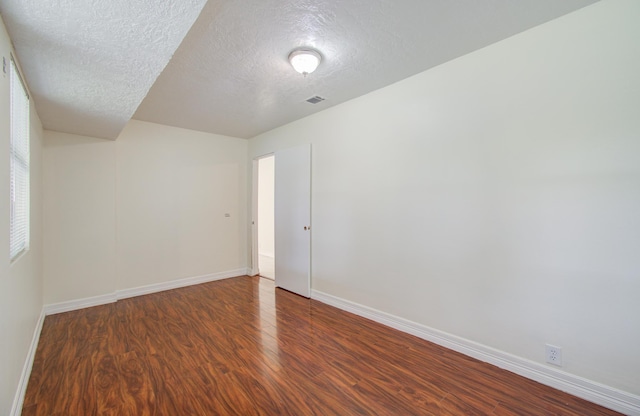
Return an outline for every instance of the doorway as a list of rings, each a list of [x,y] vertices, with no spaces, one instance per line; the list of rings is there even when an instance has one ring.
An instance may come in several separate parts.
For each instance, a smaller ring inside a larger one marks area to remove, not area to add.
[[[311,143],[277,151],[273,154],[253,159],[252,204],[252,248],[251,253],[252,275],[258,275],[275,280],[275,286],[308,298],[311,292],[311,226],[310,222],[311,206]]]
[[[258,159],[257,204],[257,235],[258,245],[257,249],[258,253],[257,259],[258,263],[258,275],[275,281],[275,175],[275,159],[273,154],[269,156]]]

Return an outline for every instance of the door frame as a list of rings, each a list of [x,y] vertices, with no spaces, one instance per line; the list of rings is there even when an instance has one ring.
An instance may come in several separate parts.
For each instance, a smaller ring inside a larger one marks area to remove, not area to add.
[[[251,247],[251,268],[250,275],[255,276],[259,274],[258,230],[259,226],[258,221],[258,194],[259,172],[259,160],[276,155],[272,152],[255,157],[252,161],[252,176],[251,217],[251,240],[252,238]]]

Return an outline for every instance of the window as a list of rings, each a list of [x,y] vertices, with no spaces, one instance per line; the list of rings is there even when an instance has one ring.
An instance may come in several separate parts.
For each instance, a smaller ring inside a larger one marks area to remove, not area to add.
[[[13,59],[11,59],[10,72],[10,206],[10,259],[14,259],[21,253],[29,248],[29,192],[29,128],[30,124],[29,115],[29,98],[24,84]]]

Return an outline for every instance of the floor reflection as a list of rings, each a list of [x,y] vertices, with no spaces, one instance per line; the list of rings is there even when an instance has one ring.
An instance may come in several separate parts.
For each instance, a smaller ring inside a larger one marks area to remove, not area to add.
[[[276,298],[274,281],[266,278],[257,277],[258,283],[257,287],[259,304],[258,309],[260,332],[260,339],[266,363],[272,370],[279,370],[281,366],[280,362],[278,340],[278,326],[276,313]]]

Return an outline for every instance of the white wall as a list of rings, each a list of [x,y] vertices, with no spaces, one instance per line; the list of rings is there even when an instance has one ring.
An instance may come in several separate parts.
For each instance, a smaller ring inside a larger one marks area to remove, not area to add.
[[[10,123],[9,118],[9,72],[1,74],[0,83],[0,159],[0,391],[0,414],[8,415],[12,406],[29,349],[42,309],[42,216],[42,126],[31,101],[30,172],[30,250],[11,263],[9,257],[9,197],[10,193],[9,146]],[[0,20],[0,54],[6,59],[8,72],[11,44],[3,23]]]
[[[563,347],[564,371],[635,394],[640,392],[640,191],[640,1],[616,0],[596,4],[380,90],[254,138],[250,142],[250,159],[303,142],[313,142],[312,203],[312,289],[374,308],[542,364],[545,342]]]
[[[246,207],[247,140],[233,138],[131,120],[116,141],[45,131],[45,304],[55,304],[99,296],[116,298],[118,291],[165,283],[179,279],[204,276],[247,268]]]
[[[247,140],[176,128],[132,120],[117,139],[118,275],[118,289],[128,289],[182,278],[193,277],[247,268],[247,199],[246,195],[247,177]]]
[[[44,166],[44,220],[45,226],[44,249],[44,300],[47,305],[74,299],[80,299],[112,293],[116,290],[116,226],[115,195],[116,173],[116,142],[108,140],[49,131],[45,131]]]
[[[269,156],[258,160],[259,167],[258,190],[258,226],[259,230],[258,235],[258,251],[260,256],[274,257],[274,230],[275,210],[274,199],[275,195],[274,182],[275,176],[274,164],[275,156]]]

